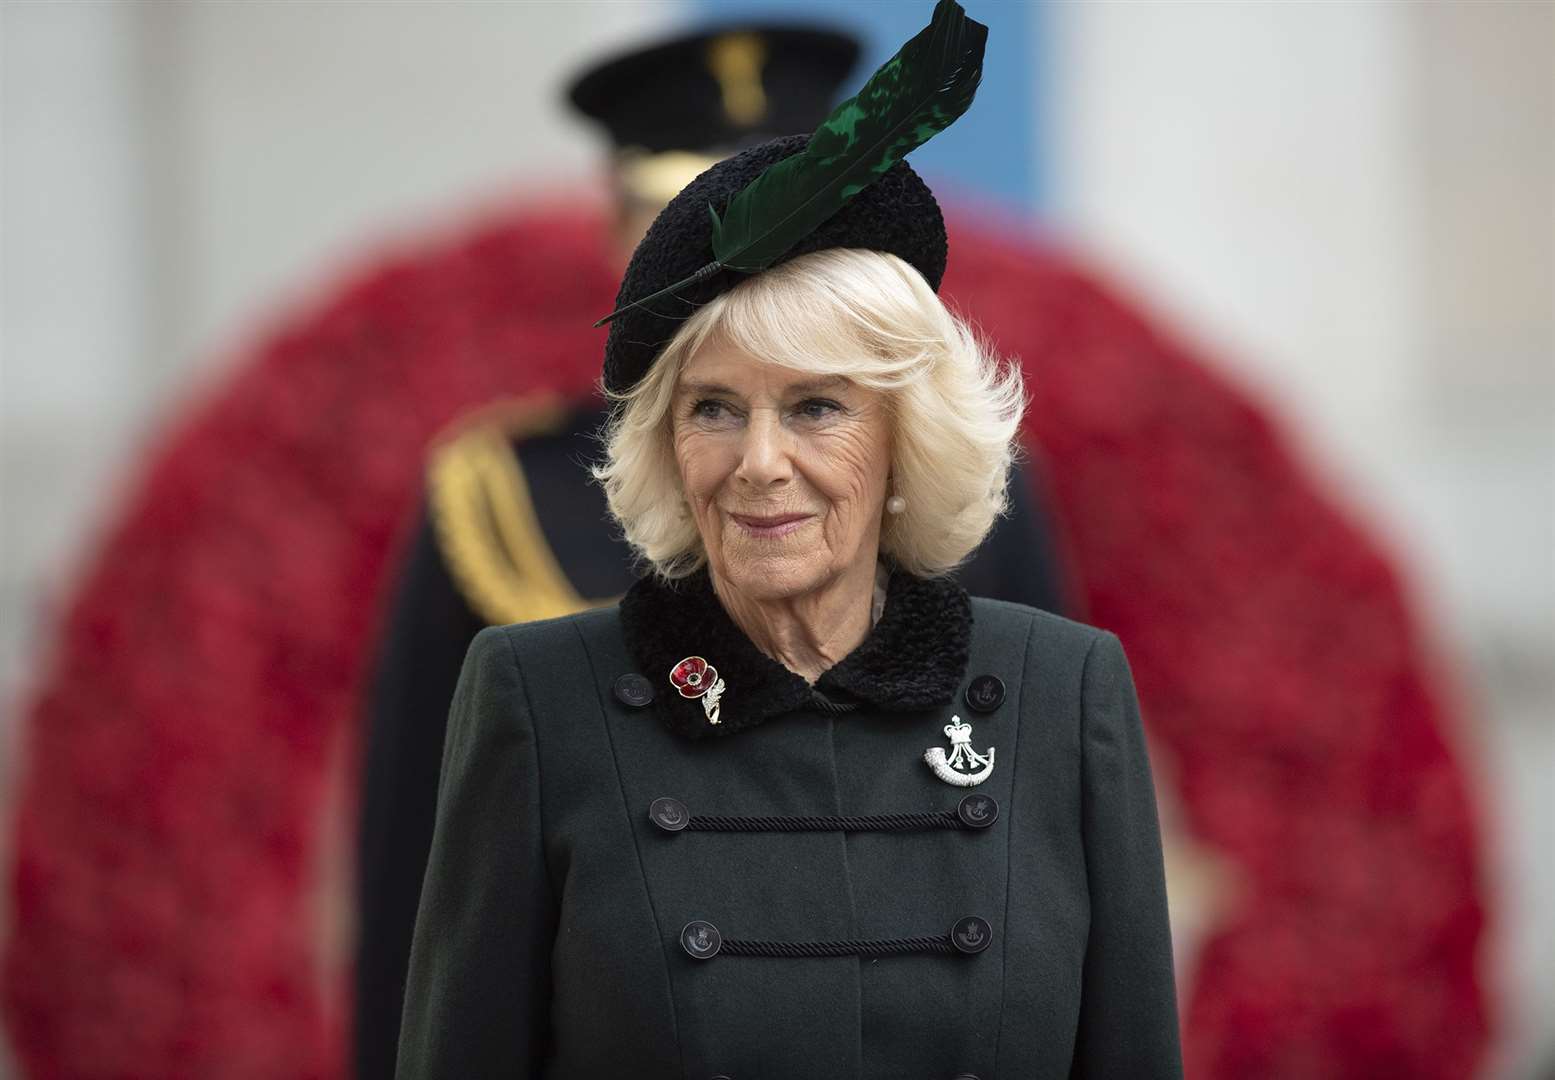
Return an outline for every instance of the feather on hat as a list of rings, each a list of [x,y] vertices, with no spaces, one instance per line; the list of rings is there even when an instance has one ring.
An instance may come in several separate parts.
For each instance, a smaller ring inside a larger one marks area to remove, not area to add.
[[[877,70],[855,97],[841,103],[811,135],[773,140],[711,167],[666,206],[640,243],[624,275],[615,312],[599,321],[611,323],[604,364],[604,384],[610,392],[624,392],[640,379],[689,313],[752,274],[802,254],[833,247],[856,247],[893,253],[915,267],[936,290],[945,268],[946,242],[943,218],[930,190],[902,158],[967,111],[980,80],[987,27],[967,17],[956,0],[940,0],[930,24]]]

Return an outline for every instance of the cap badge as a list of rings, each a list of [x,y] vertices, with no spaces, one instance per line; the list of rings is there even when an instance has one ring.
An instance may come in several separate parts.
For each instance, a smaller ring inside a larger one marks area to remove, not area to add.
[[[924,752],[924,760],[939,779],[955,786],[968,787],[977,785],[987,779],[994,767],[995,747],[990,747],[986,755],[977,753],[971,746],[972,726],[953,715],[951,723],[944,726],[943,731],[952,743],[948,757],[944,747],[931,747]]]
[[[763,83],[763,69],[768,54],[763,39],[756,33],[741,32],[721,34],[709,44],[707,52],[708,68],[719,85],[723,110],[727,119],[734,125],[747,127],[759,123],[766,116],[768,104]]]
[[[709,724],[720,724],[720,701],[726,686],[715,668],[700,656],[689,656],[676,664],[669,673],[670,682],[683,698],[700,699]]]

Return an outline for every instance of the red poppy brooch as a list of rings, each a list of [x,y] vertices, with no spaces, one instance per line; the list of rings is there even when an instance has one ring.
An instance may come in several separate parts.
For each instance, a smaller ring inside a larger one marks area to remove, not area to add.
[[[670,682],[683,698],[700,699],[709,723],[717,725],[720,721],[719,715],[720,699],[726,688],[716,669],[700,656],[690,656],[677,663],[669,674]]]

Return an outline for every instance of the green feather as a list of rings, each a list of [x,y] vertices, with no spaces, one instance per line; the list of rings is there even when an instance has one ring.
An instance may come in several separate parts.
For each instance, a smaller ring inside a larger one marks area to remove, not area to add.
[[[971,104],[981,78],[987,27],[967,17],[956,0],[940,0],[929,26],[909,41],[869,79],[856,96],[840,104],[817,128],[804,151],[772,165],[731,200],[721,221],[714,214],[713,253],[720,266],[752,274],[769,266],[908,154],[961,116]]]
[[[939,0],[929,25],[907,43],[869,79],[857,95],[837,106],[813,133],[806,149],[772,165],[731,199],[722,218],[711,206],[713,260],[692,276],[627,305],[594,324],[599,327],[629,309],[643,305],[727,269],[751,274],[767,268],[910,152],[947,127],[969,108],[981,78],[987,27],[969,18],[956,0]]]

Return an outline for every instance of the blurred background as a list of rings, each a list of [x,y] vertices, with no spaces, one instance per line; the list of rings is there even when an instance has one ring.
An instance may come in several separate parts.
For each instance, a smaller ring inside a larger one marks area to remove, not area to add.
[[[1555,591],[1555,3],[1328,3],[965,3],[992,31],[985,89],[966,120],[913,158],[945,201],[1021,227],[1074,257],[1267,409],[1326,493],[1392,560],[1455,711],[1446,736],[1477,805],[1487,927],[1477,957],[1493,1034],[1480,1076],[1551,1078],[1555,1070]],[[17,794],[36,738],[27,715],[81,581],[159,440],[235,371],[250,343],[372,262],[511,205],[562,198],[604,204],[600,137],[564,111],[559,90],[575,70],[602,55],[701,21],[769,16],[822,18],[856,32],[867,45],[859,79],[927,19],[929,4],[760,4],[725,0],[549,3],[5,2],[0,8],[3,291],[0,295],[0,675],[4,792]],[[344,882],[349,812],[338,806],[307,866]],[[1,854],[9,867],[17,813],[7,797]]]

